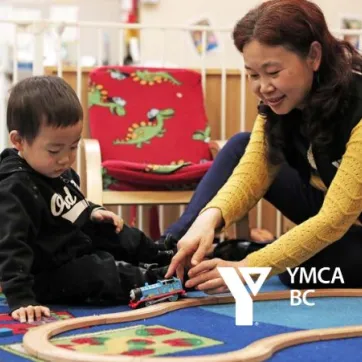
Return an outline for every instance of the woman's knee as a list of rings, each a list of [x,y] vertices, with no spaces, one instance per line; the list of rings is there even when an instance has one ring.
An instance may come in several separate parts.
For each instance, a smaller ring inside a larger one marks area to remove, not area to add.
[[[229,139],[225,145],[222,150],[223,153],[228,154],[228,157],[234,157],[238,159],[242,158],[241,157],[245,152],[245,150],[249,142],[250,138],[250,133],[248,132],[241,132],[234,135]]]

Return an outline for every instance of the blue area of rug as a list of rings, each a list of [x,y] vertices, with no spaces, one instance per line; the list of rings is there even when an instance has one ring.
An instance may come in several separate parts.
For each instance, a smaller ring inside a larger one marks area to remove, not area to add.
[[[225,305],[189,308],[153,318],[129,323],[106,325],[83,329],[62,334],[63,335],[72,335],[119,328],[137,324],[152,325],[161,325],[199,335],[223,342],[224,343],[210,347],[181,352],[172,355],[184,356],[220,353],[231,351],[242,348],[259,339],[277,334],[296,331],[301,329],[322,328],[358,324],[362,324],[362,313],[360,312],[361,298],[318,298],[314,307],[299,306],[295,307],[290,307],[290,301],[254,302],[254,325],[249,327],[235,326],[235,310],[234,305]],[[269,360],[273,362],[296,361],[362,361],[362,337],[344,340],[328,341],[304,344],[300,346],[292,347],[277,353]],[[60,306],[51,308],[55,310],[66,311],[76,317],[114,313],[130,309],[126,306],[111,307],[105,308],[79,307]],[[0,349],[0,361],[18,362],[29,360]],[[279,283],[278,278],[272,278],[263,286],[262,291],[287,289]],[[20,343],[22,339],[22,334],[0,338],[0,345]],[[0,306],[0,312],[5,314],[8,310],[6,305]],[[189,293],[189,296],[201,296],[203,293]],[[7,324],[16,324],[11,321]]]
[[[362,298],[349,298],[319,298],[314,300],[315,306],[308,306],[302,305],[292,307],[289,300],[271,301],[262,301],[253,303],[254,321],[266,323],[276,324],[293,328],[307,329],[326,328],[357,325],[362,325],[362,311],[360,307],[362,304]],[[218,305],[202,307],[206,310],[221,314],[235,318],[235,305]]]

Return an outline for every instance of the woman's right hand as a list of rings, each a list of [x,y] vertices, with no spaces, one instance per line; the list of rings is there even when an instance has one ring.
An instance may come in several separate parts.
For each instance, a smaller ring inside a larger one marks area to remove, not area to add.
[[[177,245],[178,251],[172,259],[167,272],[164,278],[169,278],[173,276],[176,271],[177,277],[183,280],[185,267],[191,258],[191,265],[194,266],[203,260],[207,254],[211,252],[216,228],[220,224],[222,219],[220,210],[215,208],[210,208],[198,216],[188,231],[179,241]]]

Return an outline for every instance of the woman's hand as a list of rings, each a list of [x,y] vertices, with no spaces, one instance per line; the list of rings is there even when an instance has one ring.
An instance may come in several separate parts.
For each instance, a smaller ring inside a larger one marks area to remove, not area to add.
[[[107,210],[101,209],[95,209],[91,214],[91,220],[97,222],[106,222],[113,223],[115,226],[115,232],[118,233],[122,230],[124,223],[123,218],[122,220],[119,216],[112,212]]]
[[[200,214],[188,231],[180,240],[177,245],[178,251],[174,257],[173,257],[167,272],[164,278],[170,278],[176,272],[178,278],[183,279],[184,273],[184,269],[187,264],[190,264],[194,266],[204,259],[205,255],[211,252],[215,233],[215,229],[221,222],[221,212],[217,209],[211,208]]]
[[[231,267],[235,268],[242,267],[246,267],[246,260],[235,262],[223,260],[218,258],[203,261],[189,270],[188,274],[190,279],[186,283],[186,287],[190,288],[194,287],[198,290],[203,291],[206,293],[211,294],[224,293],[229,291],[226,285],[217,268],[218,267]],[[238,274],[240,275],[239,271],[237,270]]]
[[[27,307],[22,307],[15,310],[11,313],[12,319],[17,320],[21,323],[26,323],[24,322],[33,323],[35,319],[36,321],[40,321],[43,315],[47,317],[50,317],[50,311],[48,307],[42,306],[34,306],[30,305]]]

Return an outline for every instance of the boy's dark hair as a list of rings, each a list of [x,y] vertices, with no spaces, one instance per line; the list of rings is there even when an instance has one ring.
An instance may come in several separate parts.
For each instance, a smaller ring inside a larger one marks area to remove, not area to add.
[[[42,122],[48,126],[59,128],[71,126],[76,124],[83,119],[83,111],[79,100],[74,90],[62,78],[55,76],[34,76],[25,79],[17,83],[11,90],[7,108],[7,123],[8,131],[17,130],[22,138],[31,144],[38,134]]]

